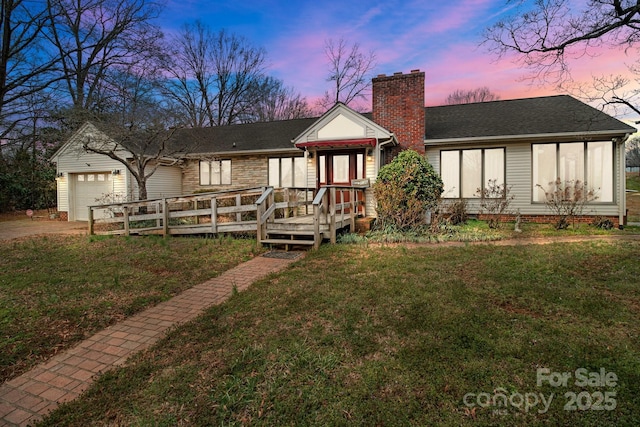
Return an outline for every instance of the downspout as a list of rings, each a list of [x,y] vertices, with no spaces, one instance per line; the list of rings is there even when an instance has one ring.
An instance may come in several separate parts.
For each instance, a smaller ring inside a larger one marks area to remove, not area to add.
[[[380,167],[380,156],[383,147],[394,142],[398,143],[397,142],[396,138],[394,133],[391,133],[389,138],[385,141],[378,144],[376,148],[377,151],[376,156],[375,171],[377,177]]]
[[[374,164],[375,177],[377,177],[380,167],[381,153],[384,146],[394,143],[398,144],[395,135],[396,134],[391,133],[388,139],[376,145],[376,153],[375,157]],[[365,212],[366,216],[371,216],[377,219],[377,213],[375,207],[376,203],[371,189],[369,189],[369,195],[365,190]],[[369,208],[370,204],[372,207],[370,212]],[[371,200],[368,199],[370,194]],[[372,180],[371,184],[375,183]]]
[[[618,140],[620,155],[619,153],[620,175],[620,192],[619,197],[620,201],[619,206],[620,206],[619,217],[619,226],[623,226],[626,212],[626,166],[625,145],[627,141],[631,134],[627,133],[624,137]]]

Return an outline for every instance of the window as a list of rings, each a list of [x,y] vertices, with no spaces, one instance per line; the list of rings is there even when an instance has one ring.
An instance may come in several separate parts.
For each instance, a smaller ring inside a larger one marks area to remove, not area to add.
[[[350,169],[350,157],[347,153],[347,155],[333,155],[333,183],[350,183],[349,175]]]
[[[365,167],[364,154],[360,153],[356,154],[356,179],[363,179],[364,177],[364,169]]]
[[[482,178],[482,150],[462,150],[462,166],[461,170],[462,184],[461,189],[463,198],[471,198],[475,196],[479,188],[481,188]]]
[[[472,198],[479,197],[478,190],[487,186],[489,180],[495,180],[497,185],[505,184],[505,148],[492,148],[488,149],[451,150],[441,151],[441,175],[444,186],[443,198]]]
[[[564,182],[573,181],[579,181],[584,182],[587,188],[595,191],[597,198],[596,202],[613,202],[613,143],[609,141],[592,142],[533,144],[532,150],[533,188],[533,202],[542,202],[546,200],[545,191],[551,191],[555,181],[559,179]]]
[[[213,161],[200,161],[200,185],[227,185],[231,184],[231,160],[217,160]]]
[[[322,185],[326,183],[326,156],[321,154],[318,158],[319,166],[319,181]]]
[[[596,189],[597,201],[604,202],[613,202],[613,144],[611,141],[606,141],[602,142],[593,142],[587,144],[587,172],[586,181],[592,188]]]
[[[456,150],[457,151],[441,151],[441,175],[444,186],[443,198],[460,198],[460,165],[459,158],[460,152]]]
[[[286,157],[284,158],[270,158],[268,161],[268,185],[278,188],[297,187],[306,187],[305,175],[306,165],[305,157]]]

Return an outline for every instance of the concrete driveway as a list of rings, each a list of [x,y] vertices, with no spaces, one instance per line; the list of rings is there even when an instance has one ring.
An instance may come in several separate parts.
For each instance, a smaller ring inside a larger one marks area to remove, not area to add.
[[[21,219],[23,220],[0,221],[0,240],[6,240],[37,235],[48,234],[87,234],[88,226],[86,222],[73,222],[32,219]]]

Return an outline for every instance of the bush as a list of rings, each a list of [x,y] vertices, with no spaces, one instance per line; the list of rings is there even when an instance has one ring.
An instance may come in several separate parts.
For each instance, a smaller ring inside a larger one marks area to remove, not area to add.
[[[610,230],[614,228],[614,223],[608,218],[600,216],[596,216],[593,220],[591,224],[594,227],[606,230]]]
[[[508,215],[512,213],[509,208],[511,201],[516,197],[510,194],[511,188],[505,184],[497,184],[497,179],[489,179],[486,186],[482,189],[478,189],[477,193],[480,198],[480,213],[490,215],[487,221],[490,228],[495,229],[500,227],[501,220],[504,215]]]
[[[545,203],[547,207],[558,218],[554,225],[555,229],[559,230],[568,228],[570,222],[574,223],[575,217],[582,214],[585,204],[597,199],[594,189],[588,189],[581,180],[572,180],[562,181],[559,177],[554,181],[549,183],[547,188],[551,188],[551,190],[547,190],[539,184],[535,185],[544,191],[545,195]]]
[[[445,204],[441,208],[448,223],[452,225],[458,225],[463,224],[467,221],[468,217],[468,207],[466,199],[457,199],[459,200],[452,201]]]
[[[404,150],[393,161],[380,169],[374,188],[374,192],[377,202],[378,221],[382,227],[393,225],[399,229],[404,230],[424,224],[426,217],[426,211],[435,208],[443,191],[443,185],[442,180],[425,158],[414,150]]]

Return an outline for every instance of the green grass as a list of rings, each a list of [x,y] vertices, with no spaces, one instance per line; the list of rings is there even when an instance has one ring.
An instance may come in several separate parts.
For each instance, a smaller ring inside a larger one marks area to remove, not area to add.
[[[368,248],[356,245],[322,246],[285,272],[262,281],[172,333],[152,349],[135,357],[129,366],[106,374],[77,401],[62,406],[42,424],[51,426],[100,424],[123,425],[522,425],[640,425],[640,262],[640,241],[514,246],[421,247],[409,248],[403,246]],[[548,412],[526,411],[508,405],[499,412],[463,404],[466,393],[490,393],[503,389],[508,396],[529,393],[555,394]],[[579,368],[613,371],[620,379],[614,388],[579,387],[570,382],[567,387],[536,386],[536,368],[572,373]],[[565,393],[615,391],[617,407],[612,411],[564,411]]]
[[[628,192],[626,196],[627,207],[628,213],[628,221],[633,222],[640,222],[640,176],[636,173],[631,174],[627,173],[627,179],[626,181],[627,189],[631,190],[635,190],[637,192]]]
[[[634,174],[627,174],[626,185],[627,189],[631,190],[640,191],[640,176],[636,173],[632,173]]]
[[[37,363],[97,331],[145,308],[163,301],[196,284],[215,276],[233,266],[252,257],[255,250],[255,240],[182,238],[124,237],[47,236],[35,238],[0,242],[0,344],[0,382],[17,375]]]

